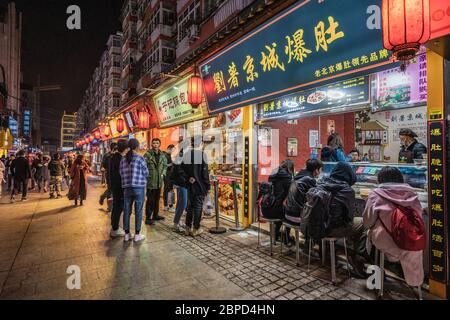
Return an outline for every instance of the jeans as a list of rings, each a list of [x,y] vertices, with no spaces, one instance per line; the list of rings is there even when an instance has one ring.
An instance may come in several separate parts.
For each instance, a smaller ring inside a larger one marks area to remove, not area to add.
[[[56,191],[59,196],[61,195],[62,183],[63,176],[51,176],[50,183],[50,195],[53,196],[55,191]]]
[[[19,191],[20,188],[22,191],[22,198],[26,198],[28,189],[27,187],[28,185],[28,179],[21,180],[17,178],[14,178],[14,185],[11,197],[12,199]]]
[[[145,196],[145,187],[129,187],[124,189],[124,204],[123,225],[126,233],[129,233],[130,229],[130,218],[132,209],[133,201],[135,205],[135,233],[138,234],[140,233],[142,222],[142,214]]]
[[[113,190],[113,204],[111,216],[111,222],[112,230],[117,231],[119,227],[120,218],[123,210],[124,208],[124,194],[122,188],[117,189],[119,190]]]
[[[156,219],[157,218],[159,214],[159,210],[160,196],[161,189],[147,189],[146,213],[146,219],[147,221]]]
[[[353,247],[353,255],[359,255],[364,257],[366,252],[365,245],[366,245],[367,231],[363,224],[363,219],[360,217],[355,217],[352,222],[344,226],[331,230],[327,236],[328,237],[347,237],[351,240]]]
[[[202,216],[203,207],[203,203],[205,198],[205,195],[199,194],[195,194],[190,191],[189,192],[189,203],[187,209],[186,221],[186,225],[189,229],[193,224],[195,229],[199,229]]]
[[[172,191],[174,186],[173,185],[170,181],[169,179],[166,179],[164,183],[163,198],[163,202],[165,207],[169,206],[168,205],[168,195],[170,191]],[[173,204],[171,204],[170,207],[173,207]]]
[[[175,213],[174,220],[174,224],[179,224],[182,215],[187,206],[188,199],[187,198],[187,188],[176,186],[175,186],[177,194],[177,200]]]

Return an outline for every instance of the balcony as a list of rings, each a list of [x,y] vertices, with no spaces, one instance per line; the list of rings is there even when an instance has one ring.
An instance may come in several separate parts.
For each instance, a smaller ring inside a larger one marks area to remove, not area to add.
[[[177,13],[181,13],[180,12],[182,9],[190,0],[178,0],[177,3]]]
[[[162,72],[165,72],[170,68],[171,64],[161,62],[157,62],[159,63],[154,64],[151,69],[151,73],[152,77]]]
[[[121,95],[122,93],[122,89],[121,89],[119,85],[119,87],[115,86],[111,87],[109,87],[108,92],[108,94],[109,96],[114,95]]]
[[[189,50],[190,40],[187,36],[181,40],[177,45],[176,54],[177,58],[183,56]]]
[[[109,49],[109,54],[111,55],[115,54],[120,55],[121,53],[121,47],[117,47],[111,46]]]
[[[110,75],[113,74],[121,74],[122,72],[122,68],[117,66],[112,65],[109,69],[109,73]]]
[[[159,1],[160,0],[151,0],[151,8],[154,8],[157,4]]]
[[[214,21],[214,26],[215,28],[219,27],[222,23],[226,21],[230,18],[236,15],[245,8],[249,5],[255,1],[256,0],[229,0],[223,4],[216,12],[213,19]]]
[[[160,36],[171,37],[173,36],[172,30],[172,26],[162,24],[158,24],[155,28],[151,34],[151,42],[153,43],[157,42],[156,41]]]

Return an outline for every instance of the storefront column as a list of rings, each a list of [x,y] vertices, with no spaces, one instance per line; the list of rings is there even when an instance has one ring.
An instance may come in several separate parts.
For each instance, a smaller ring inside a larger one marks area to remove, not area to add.
[[[253,131],[253,105],[243,107],[243,124],[242,128],[244,133],[243,137],[244,141],[243,168],[243,206],[244,204],[243,212],[244,214],[242,222],[244,227],[249,226],[252,222],[252,216],[254,205],[253,182],[255,178],[253,167],[257,162],[256,161],[254,149],[258,144],[254,143],[256,137]]]
[[[428,49],[427,54],[428,121],[429,131],[428,147],[429,153],[429,226],[430,233],[429,238],[430,262],[430,270],[429,289],[430,293],[442,298],[447,298],[449,290],[448,281],[448,246],[449,242],[448,235],[448,228],[447,213],[449,209],[446,197],[448,193],[446,181],[450,177],[446,169],[446,149],[448,142],[446,131],[445,103],[444,94],[444,60],[442,56]]]

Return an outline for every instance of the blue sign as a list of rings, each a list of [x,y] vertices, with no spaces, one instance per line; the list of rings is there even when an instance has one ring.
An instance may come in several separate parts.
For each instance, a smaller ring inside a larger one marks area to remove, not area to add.
[[[338,107],[345,107],[364,104],[369,104],[370,100],[370,81],[369,76],[361,76],[317,88],[299,92],[270,101],[258,105],[258,119],[264,119],[284,117],[291,115],[297,116],[300,114],[304,115],[313,114],[318,110],[331,110]]]
[[[29,137],[30,136],[31,126],[31,111],[29,110],[24,110],[23,115],[23,134],[25,137]]]
[[[305,0],[298,2],[248,34],[205,61],[199,66],[210,113],[215,113],[244,106],[249,104],[271,100],[284,95],[333,82],[343,77],[349,78],[387,68],[392,61],[391,53],[383,48],[381,25],[381,0],[360,0],[320,1]]]
[[[9,128],[11,132],[12,135],[17,138],[19,134],[18,133],[18,124],[17,120],[10,116],[9,117]]]

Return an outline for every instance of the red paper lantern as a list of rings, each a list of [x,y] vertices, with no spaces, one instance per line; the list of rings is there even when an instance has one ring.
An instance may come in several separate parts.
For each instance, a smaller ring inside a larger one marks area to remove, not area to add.
[[[188,79],[188,103],[192,105],[191,106],[195,108],[199,106],[201,103],[203,99],[203,84],[202,79],[198,76],[195,75]]]
[[[122,118],[118,118],[120,119],[117,119],[116,128],[119,133],[122,133],[124,131],[125,127],[124,128],[125,124],[125,123],[123,119]]]
[[[105,126],[104,129],[104,135],[107,136],[107,137],[111,135],[111,130],[109,126]]]
[[[139,128],[142,129],[149,129],[150,125],[150,118],[149,114],[145,111],[140,111],[139,114]]]
[[[96,130],[94,133],[95,138],[98,140],[100,140],[101,136],[100,130]]]
[[[389,50],[393,51],[395,57],[399,60],[409,60],[415,57],[420,48],[420,45],[425,43],[429,40],[431,32],[430,29],[430,8],[429,0],[382,0],[383,37],[384,47]]]
[[[93,135],[89,135],[88,140],[89,138],[89,142],[93,142],[94,140],[94,136]]]

